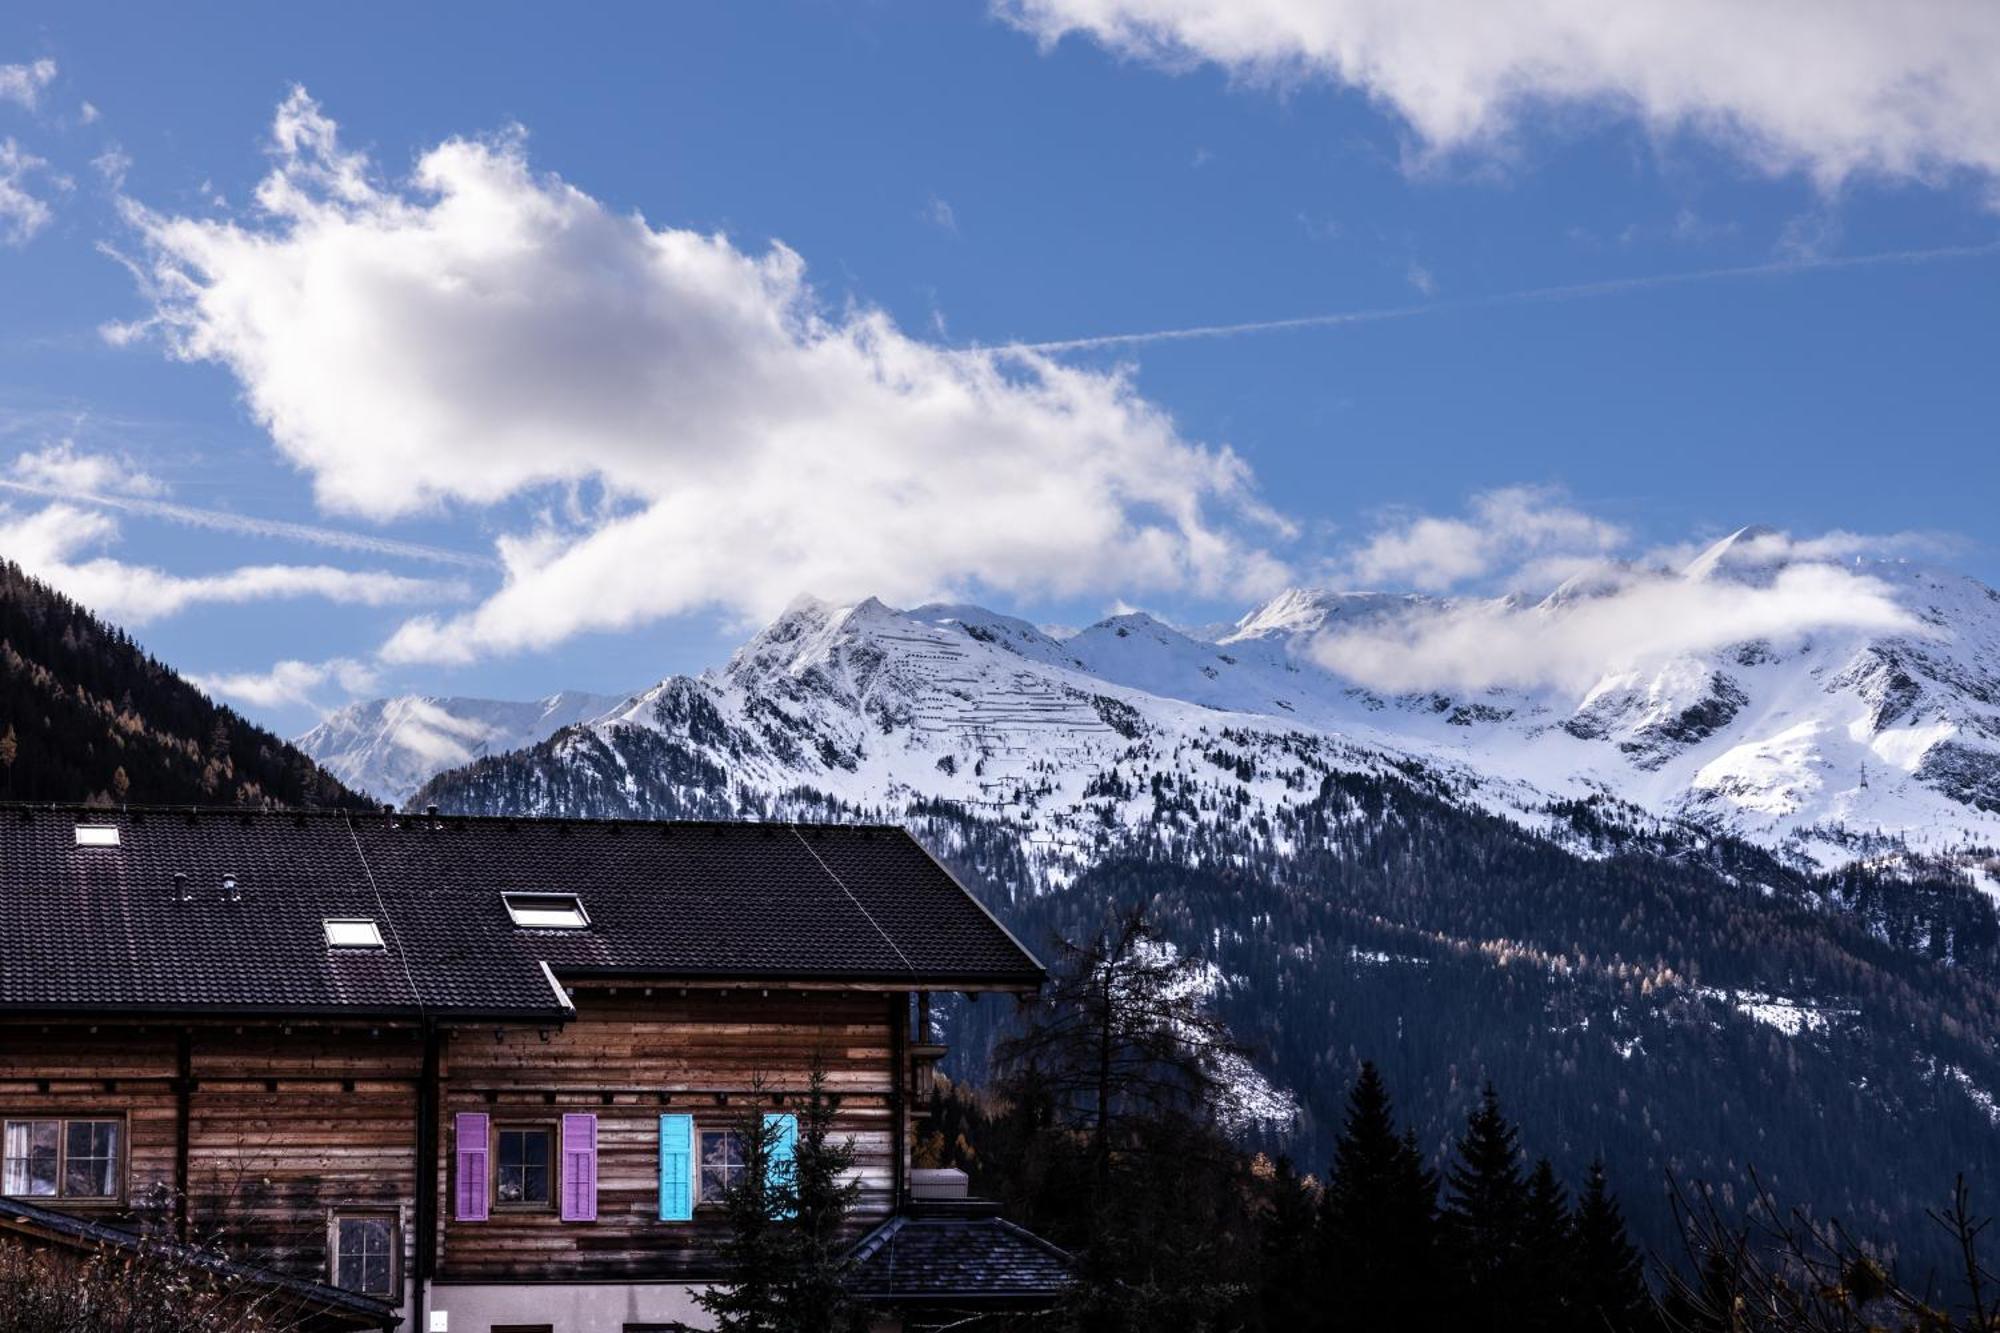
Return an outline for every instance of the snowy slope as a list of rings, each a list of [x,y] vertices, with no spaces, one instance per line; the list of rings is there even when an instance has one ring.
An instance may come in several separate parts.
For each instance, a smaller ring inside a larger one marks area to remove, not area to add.
[[[301,739],[336,774],[387,795],[406,794],[425,773],[546,736],[566,721],[588,721],[592,763],[614,755],[601,781],[641,809],[660,745],[746,791],[772,795],[804,787],[893,816],[915,799],[944,798],[1021,826],[1059,875],[1165,806],[1188,805],[1188,826],[1312,799],[1326,772],[1422,768],[1451,796],[1544,827],[1553,801],[1605,796],[1658,818],[1730,832],[1826,866],[1882,852],[1884,838],[1932,853],[2000,844],[2000,595],[1967,578],[1886,562],[1871,569],[1922,628],[1897,635],[1838,634],[1736,645],[1607,677],[1571,696],[1552,690],[1379,696],[1317,666],[1312,649],[1323,634],[1440,605],[1414,596],[1299,589],[1280,595],[1213,639],[1193,637],[1142,613],[1116,616],[1060,639],[1015,618],[960,604],[896,610],[872,599],[847,608],[803,598],[742,647],[721,671],[669,679],[620,703],[563,696],[509,713],[462,708],[462,701],[408,700],[356,706]],[[1681,577],[1754,580],[1772,576],[1739,535],[1702,554]],[[1600,590],[1573,583],[1528,612],[1542,615]]]
[[[351,787],[399,804],[434,774],[486,755],[503,753],[535,743],[562,728],[598,717],[622,701],[623,696],[564,691],[540,700],[517,702],[470,698],[409,695],[359,702],[335,711],[297,740],[298,746]]]

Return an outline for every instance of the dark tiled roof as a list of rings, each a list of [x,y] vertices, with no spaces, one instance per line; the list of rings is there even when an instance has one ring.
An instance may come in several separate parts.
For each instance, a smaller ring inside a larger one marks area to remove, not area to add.
[[[562,1008],[542,963],[564,978],[595,973],[711,978],[877,981],[941,987],[1037,985],[1040,965],[900,827],[584,821],[208,810],[0,807],[0,1006],[52,1009],[209,1009],[549,1016]],[[579,933],[514,927],[500,896],[509,891],[577,893],[591,922]],[[377,951],[329,949],[322,922],[339,916],[375,919],[388,947]],[[76,846],[78,823],[115,823],[119,847]],[[185,873],[195,901],[177,901],[174,873]],[[225,901],[223,877],[236,876],[242,901]]]
[[[381,1329],[402,1323],[396,1305],[323,1283],[291,1276],[229,1259],[198,1247],[147,1237],[91,1219],[75,1217],[14,1198],[0,1197],[0,1229],[81,1249],[107,1249],[125,1252],[145,1250],[235,1283],[284,1294],[304,1310],[339,1319],[344,1325]]]
[[[884,1223],[855,1245],[847,1286],[856,1297],[873,1303],[923,1307],[992,1306],[1035,1309],[1052,1303],[1077,1281],[1076,1263],[1069,1253],[998,1215],[991,1205],[919,1206]]]

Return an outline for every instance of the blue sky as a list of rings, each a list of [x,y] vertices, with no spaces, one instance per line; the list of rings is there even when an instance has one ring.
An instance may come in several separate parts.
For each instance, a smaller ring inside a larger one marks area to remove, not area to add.
[[[0,460],[8,551],[95,600],[160,656],[288,731],[356,692],[430,691],[524,697],[563,687],[616,690],[713,663],[791,593],[966,596],[1040,620],[1075,624],[1130,604],[1193,623],[1234,616],[1283,582],[1363,583],[1469,594],[1556,576],[1582,558],[1658,558],[1746,523],[1859,534],[2000,584],[1993,534],[2000,315],[1999,113],[1978,84],[1937,73],[1923,127],[1858,115],[1836,79],[1733,83],[1721,48],[1673,45],[1649,65],[1680,71],[1676,92],[1625,89],[1609,56],[1545,97],[1481,103],[1479,67],[1400,68],[1397,47],[1365,78],[1325,52],[1321,18],[1354,7],[1264,0],[1272,49],[1185,19],[1193,0],[1044,0],[1007,6],[882,3],[624,6],[578,15],[520,7],[9,7],[0,34],[0,237]],[[1346,312],[1397,312],[1345,323],[996,357],[975,349]],[[275,535],[268,523],[301,524],[465,557]],[[480,249],[503,214],[536,251],[499,261]],[[426,183],[410,179],[428,153],[455,139],[477,150]],[[285,215],[255,202],[273,172],[311,202]],[[462,258],[482,314],[436,284]],[[187,522],[159,505],[243,516],[267,525]],[[457,187],[465,216],[432,215],[439,179]],[[1989,31],[1936,38],[1976,57]],[[650,292],[600,324],[592,304]],[[81,483],[124,507],[55,495]]]

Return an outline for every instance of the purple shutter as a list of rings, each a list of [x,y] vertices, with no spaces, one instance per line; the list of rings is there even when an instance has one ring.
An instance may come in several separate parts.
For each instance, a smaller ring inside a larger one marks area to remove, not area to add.
[[[456,1169],[455,1219],[461,1221],[484,1221],[488,1219],[489,1157],[488,1115],[482,1113],[462,1113],[455,1116],[455,1147]]]
[[[597,1217],[597,1117],[593,1114],[567,1114],[562,1117],[562,1167],[561,1218],[565,1221],[595,1221]]]

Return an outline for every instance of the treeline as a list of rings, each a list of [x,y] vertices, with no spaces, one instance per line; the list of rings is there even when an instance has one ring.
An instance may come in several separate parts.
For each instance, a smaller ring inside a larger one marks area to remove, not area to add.
[[[1288,847],[1281,856],[1225,829],[1182,829],[1174,841],[1144,839],[1082,871],[1062,892],[1033,892],[1015,837],[932,805],[913,826],[1031,945],[1092,932],[1106,909],[1144,908],[1166,938],[1198,952],[1219,976],[1212,1005],[1238,1033],[1255,1034],[1257,1066],[1299,1099],[1297,1121],[1252,1133],[1256,1147],[1306,1163],[1328,1162],[1362,1059],[1373,1059],[1389,1082],[1428,1162],[1443,1162],[1483,1082],[1493,1080],[1563,1178],[1578,1186],[1597,1157],[1631,1208],[1635,1240],[1653,1250],[1677,1244],[1663,1184],[1670,1174],[1752,1196],[1751,1166],[1777,1195],[1846,1221],[1915,1273],[1955,1263],[1951,1246],[1925,1213],[1959,1168],[1983,1198],[2000,1189],[2000,1139],[1983,1092],[2000,1090],[2000,995],[1991,943],[1992,906],[1969,886],[1940,879],[1908,885],[1853,869],[1832,880],[1790,872],[1727,844],[1589,858],[1400,780],[1341,773],[1297,816],[1272,817]],[[980,1084],[1009,1017],[992,1005],[957,1005],[950,1011],[956,1077]]]
[[[4,559],[0,559],[0,799],[65,802],[367,807],[372,803],[342,785],[296,748],[213,701],[117,630]]]
[[[1604,1161],[1593,1161],[1567,1182],[1547,1156],[1531,1156],[1539,1131],[1513,1123],[1488,1083],[1439,1157],[1398,1121],[1388,1082],[1369,1061],[1344,1093],[1342,1119],[1327,1159],[1307,1165],[1245,1148],[1227,1120],[1240,1045],[1206,1004],[1205,965],[1172,949],[1143,914],[1129,913],[1080,943],[1062,945],[1048,990],[997,1048],[993,1083],[979,1091],[945,1082],[932,1091],[919,1163],[965,1168],[977,1192],[1001,1199],[1013,1217],[1074,1254],[1081,1281],[1072,1301],[1017,1326],[1114,1333],[1145,1329],[1356,1332],[1375,1329],[1524,1330],[1530,1333],[1815,1333],[1829,1329],[1991,1333],[1997,1322],[1979,1242],[1986,1223],[1972,1212],[1965,1187],[1930,1219],[1962,1265],[1909,1282],[1872,1239],[1756,1192],[1740,1199],[1687,1178],[1642,1204],[1673,1242],[1647,1255],[1633,1238]]]

